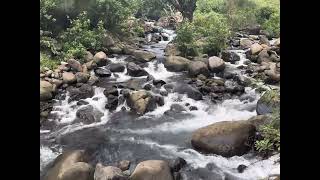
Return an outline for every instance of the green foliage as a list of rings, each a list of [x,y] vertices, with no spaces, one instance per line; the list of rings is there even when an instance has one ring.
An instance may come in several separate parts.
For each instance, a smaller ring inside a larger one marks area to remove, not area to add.
[[[279,13],[275,13],[271,15],[270,19],[266,20],[262,27],[272,36],[275,37],[279,37],[280,35],[280,15]]]
[[[139,5],[139,7],[137,13],[138,17],[145,17],[147,18],[156,20],[165,15],[167,11],[172,11],[172,10],[171,6],[167,3],[167,0],[140,0]]]
[[[48,30],[51,24],[56,21],[52,14],[52,10],[56,8],[57,7],[56,0],[40,0],[40,30]]]
[[[217,55],[222,49],[226,47],[226,42],[230,34],[229,27],[226,18],[222,15],[214,12],[208,13],[201,13],[199,12],[195,14],[194,20],[192,23],[188,22],[184,22],[183,24],[178,27],[176,41],[178,45],[179,50],[185,54],[185,57],[189,55],[194,56],[199,53],[203,53],[211,55]]]
[[[262,155],[267,155],[272,152],[280,152],[280,110],[279,108],[275,108],[273,111],[273,113],[271,115],[271,122],[268,124],[261,126],[259,130],[263,138],[264,139],[255,142],[255,146],[259,153],[264,154]]]
[[[55,59],[54,59],[48,55],[44,53],[40,53],[40,68],[46,67],[50,69],[54,69],[55,68],[59,65],[59,61]]]
[[[178,46],[178,49],[182,52],[185,57],[188,56],[194,56],[198,54],[198,50],[195,43],[195,28],[194,24],[187,21],[184,22],[178,26],[177,32],[177,36],[175,40]]]
[[[103,26],[103,22],[101,21],[98,23],[97,28],[91,28],[90,23],[90,18],[89,20],[86,12],[82,12],[75,20],[71,20],[70,19],[71,23],[70,27],[66,29],[66,31],[62,33],[61,37],[60,37],[63,43],[63,45],[62,49],[64,53],[64,57],[69,58],[71,57],[76,58],[82,58],[85,54],[87,49],[88,50],[101,50],[102,48],[102,42],[105,32],[106,32]]]

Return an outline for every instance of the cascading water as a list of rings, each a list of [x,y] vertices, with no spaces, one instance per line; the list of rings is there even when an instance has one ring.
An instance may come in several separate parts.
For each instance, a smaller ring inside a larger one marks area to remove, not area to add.
[[[66,93],[66,99],[57,101],[51,113],[55,114],[54,118],[47,121],[55,122],[55,126],[42,127],[40,131],[41,142],[40,153],[40,174],[45,173],[45,167],[57,157],[61,153],[63,149],[89,148],[93,153],[92,163],[101,162],[107,164],[112,164],[121,160],[130,160],[134,165],[143,160],[154,159],[169,159],[178,157],[182,157],[187,161],[189,168],[181,173],[183,178],[188,180],[213,179],[217,174],[225,179],[244,179],[253,180],[267,177],[271,174],[279,174],[280,169],[280,165],[273,162],[278,159],[278,155],[273,156],[266,160],[262,160],[250,154],[228,158],[217,155],[204,155],[192,149],[190,142],[192,132],[197,129],[219,121],[230,121],[245,120],[256,115],[255,108],[257,100],[259,96],[254,89],[246,88],[243,100],[235,99],[228,99],[219,104],[215,104],[208,100],[195,101],[182,94],[175,93],[170,93],[164,97],[164,106],[158,107],[154,110],[140,117],[129,112],[129,108],[124,103],[117,108],[113,113],[104,108],[107,100],[103,93],[104,88],[99,87],[95,87],[95,95],[91,98],[84,99],[92,106],[103,114],[100,121],[91,124],[75,123],[76,115],[77,110],[86,105],[77,105],[77,102],[68,102],[69,95]],[[175,36],[174,31],[170,30],[164,30],[169,36],[169,41],[161,41],[153,45],[144,46],[144,49],[156,53],[157,59],[148,63],[144,69],[156,79],[164,80],[168,83],[176,83],[186,77],[183,73],[176,73],[167,71],[163,64],[164,54],[164,48]],[[187,103],[197,107],[197,110],[191,111],[186,107],[186,111],[169,116],[163,113],[168,110],[172,104],[177,104],[184,105]],[[126,70],[121,73],[114,73],[111,77],[117,79],[111,83],[125,82],[133,78],[127,75]],[[246,60],[243,51],[236,51],[240,56],[240,64],[235,65],[227,64],[227,69],[236,66],[243,65],[243,61]],[[126,56],[118,56],[115,58],[110,58],[111,62],[125,64],[124,60]],[[242,163],[249,167],[242,173],[238,173],[236,167]],[[120,110],[123,106],[127,108],[127,111]],[[207,168],[213,164],[215,168]]]

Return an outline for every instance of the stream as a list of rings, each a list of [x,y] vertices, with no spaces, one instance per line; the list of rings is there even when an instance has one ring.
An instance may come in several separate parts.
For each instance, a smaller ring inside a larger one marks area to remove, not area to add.
[[[106,164],[114,164],[122,160],[130,160],[132,165],[129,170],[134,171],[135,165],[144,160],[157,159],[167,160],[181,157],[187,161],[187,167],[182,169],[181,173],[183,179],[188,180],[242,179],[251,180],[266,178],[271,174],[280,174],[280,164],[274,162],[279,158],[279,154],[272,156],[268,159],[263,160],[250,153],[244,155],[227,158],[217,155],[204,155],[194,150],[190,143],[192,132],[202,127],[221,121],[230,121],[245,120],[256,115],[255,107],[260,94],[250,87],[246,87],[244,96],[247,98],[240,98],[228,99],[216,104],[212,103],[208,97],[203,100],[196,101],[183,94],[171,93],[164,97],[165,104],[141,116],[130,113],[129,108],[125,102],[117,107],[115,111],[111,112],[105,108],[107,99],[103,93],[104,87],[94,86],[95,92],[94,96],[85,100],[96,109],[104,114],[100,121],[91,124],[75,123],[77,110],[85,105],[77,105],[77,102],[68,102],[68,92],[64,100],[57,100],[51,113],[56,115],[47,121],[57,124],[53,127],[45,126],[40,128],[40,177],[45,173],[49,164],[65,149],[88,149],[92,154],[92,164],[99,162]],[[188,76],[184,73],[169,72],[163,65],[165,46],[175,37],[175,32],[171,30],[164,30],[169,36],[169,41],[161,41],[155,44],[142,46],[145,50],[153,52],[157,55],[156,59],[148,63],[144,69],[156,79],[160,79],[170,83],[182,83]],[[172,104],[180,104],[185,106],[186,102],[199,109],[191,111],[187,108],[185,112],[168,115],[164,114]],[[114,84],[126,82],[132,79],[139,79],[146,78],[146,76],[135,78],[127,75],[126,70],[121,73],[113,73],[108,83]],[[235,71],[240,74],[244,73],[235,67],[242,65],[246,59],[243,50],[233,50],[241,56],[237,64],[227,63],[226,71]],[[126,55],[115,55],[114,58],[108,58],[114,63],[125,64]],[[238,173],[237,168],[241,163],[249,167],[242,173]],[[122,110],[123,107],[128,110]]]

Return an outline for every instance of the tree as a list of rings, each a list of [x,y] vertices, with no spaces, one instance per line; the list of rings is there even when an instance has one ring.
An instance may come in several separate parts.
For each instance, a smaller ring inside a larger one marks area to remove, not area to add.
[[[195,11],[196,7],[196,1],[198,0],[168,0],[168,2],[172,4],[175,8],[176,9],[181,12],[183,17],[188,19],[191,22],[193,19],[193,12]]]

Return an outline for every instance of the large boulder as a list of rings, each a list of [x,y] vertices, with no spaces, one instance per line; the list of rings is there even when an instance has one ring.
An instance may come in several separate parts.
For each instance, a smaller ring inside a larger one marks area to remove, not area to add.
[[[165,50],[165,55],[168,56],[180,56],[181,54],[181,53],[178,49],[175,44],[168,44],[165,49],[164,52]]]
[[[170,168],[167,162],[160,160],[146,160],[148,161],[144,161],[138,164],[133,173],[131,174],[130,179],[131,180],[173,180],[172,174],[171,173]]]
[[[140,61],[147,62],[151,61],[151,60],[156,58],[156,55],[154,53],[146,51],[140,50],[135,50],[132,55],[138,60]]]
[[[270,62],[271,61],[270,57],[270,53],[269,55],[268,50],[264,49],[265,50],[260,51],[258,55],[257,62],[257,63],[261,64],[263,62]]]
[[[127,102],[128,106],[138,114],[143,114],[146,112],[154,110],[156,107],[156,99],[148,92],[144,90],[140,90],[132,93],[130,95],[127,99]]]
[[[86,51],[86,53],[84,57],[85,62],[88,62],[92,61],[94,56],[93,55],[90,51]]]
[[[191,61],[185,58],[178,56],[169,56],[168,58],[167,56],[164,64],[164,66],[170,71],[178,72],[182,71],[186,71],[188,70],[188,66],[191,62]]]
[[[115,63],[111,63],[113,64],[108,64],[107,67],[111,72],[123,72],[125,70],[125,66],[121,64]]]
[[[280,81],[280,68],[277,67],[276,63],[269,63],[269,70],[265,70],[264,73],[269,77],[266,79],[266,83],[276,83]]]
[[[52,84],[47,81],[40,81],[40,101],[46,101],[51,99],[52,98],[53,86]]]
[[[93,60],[97,65],[98,67],[105,66],[107,63],[107,56],[104,52],[100,51],[101,52],[96,53],[93,58]]]
[[[145,76],[148,75],[147,71],[144,70],[144,69],[132,62],[129,62],[127,65],[127,71],[128,75],[135,77]]]
[[[207,64],[201,61],[194,61],[189,64],[189,71],[188,69],[189,74],[191,77],[195,77],[201,74],[206,75],[204,76],[209,76],[209,72]]]
[[[63,82],[66,84],[71,84],[76,83],[77,80],[75,75],[71,72],[65,72],[62,74]]]
[[[225,67],[225,63],[224,60],[216,56],[212,56],[214,57],[210,57],[208,60],[208,66],[210,70],[211,71],[215,73],[219,72],[224,71]]]
[[[278,38],[278,40],[277,38],[273,44],[275,46],[280,47],[280,38]]]
[[[251,54],[254,55],[258,54],[259,52],[263,50],[263,48],[260,44],[256,43],[254,44],[252,44],[250,48]]]
[[[90,77],[90,75],[85,73],[79,72],[78,71],[75,75],[77,80],[77,83],[86,83]]]
[[[94,170],[92,166],[86,163],[87,159],[84,153],[84,151],[80,150],[74,150],[72,151],[68,151],[58,156],[54,162],[53,166],[49,169],[44,178],[44,180],[93,180],[93,176]]]
[[[240,156],[246,153],[250,150],[252,142],[250,139],[255,136],[255,126],[245,121],[223,121],[201,128],[197,130],[192,134],[192,138],[191,143],[194,148],[199,151],[205,153],[211,153],[221,155],[225,157],[229,157],[237,155]]]
[[[110,77],[112,73],[111,72],[109,69],[105,69],[105,68],[100,67],[94,70],[94,71],[97,76],[102,77]]]
[[[235,63],[235,62],[240,60],[240,56],[236,53],[232,51],[225,50],[221,52],[221,57],[224,61],[228,62]]]
[[[78,72],[82,72],[82,68],[81,63],[74,59],[69,59],[67,62],[69,66],[70,66],[73,71]]]
[[[240,39],[240,44],[241,48],[245,49],[250,48],[250,47],[254,42],[251,40],[247,38],[244,38]]]
[[[77,101],[81,99],[91,98],[94,94],[94,90],[93,90],[92,86],[91,86],[87,84],[83,84],[80,88],[70,87],[67,88],[67,90],[69,93],[70,99],[69,97],[69,102],[73,101]]]
[[[266,114],[271,113],[275,110],[273,109],[280,109],[280,92],[276,90],[269,90],[264,93],[258,101],[257,104],[256,111],[258,115],[262,115]]]
[[[103,113],[96,109],[91,105],[90,105],[80,108],[76,113],[76,117],[79,118],[78,121],[83,122],[85,124],[90,124],[95,122],[99,122],[101,118],[103,115]]]
[[[195,88],[187,84],[180,84],[176,85],[173,89],[173,91],[181,94],[187,94],[188,97],[195,100],[201,100],[203,99],[202,96],[201,92]]]
[[[104,166],[100,163],[99,162],[96,166],[94,174],[94,180],[128,180],[128,178],[122,171],[122,170],[116,167],[110,166]]]

